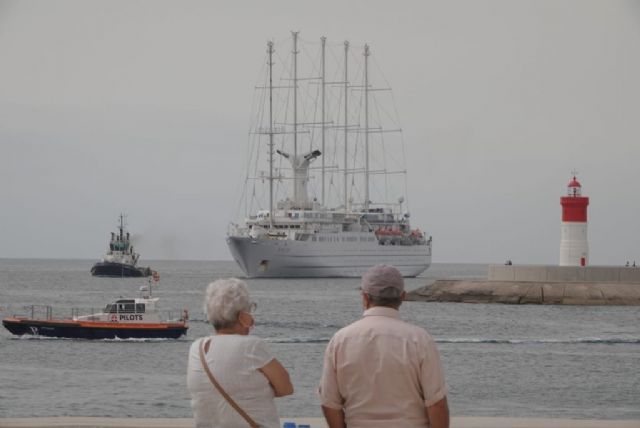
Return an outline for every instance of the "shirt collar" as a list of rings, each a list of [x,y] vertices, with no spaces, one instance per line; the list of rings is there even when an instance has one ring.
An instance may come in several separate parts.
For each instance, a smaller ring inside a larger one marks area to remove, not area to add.
[[[364,311],[363,316],[383,316],[400,319],[399,310],[393,308],[378,306],[374,306]]]

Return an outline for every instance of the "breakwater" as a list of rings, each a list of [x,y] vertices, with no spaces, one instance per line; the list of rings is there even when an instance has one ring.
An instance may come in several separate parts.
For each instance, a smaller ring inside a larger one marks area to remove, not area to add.
[[[564,305],[635,305],[640,306],[640,283],[590,282],[579,282],[575,281],[559,282],[525,281],[483,281],[461,280],[437,280],[433,283],[409,292],[406,300],[417,301],[480,303],[527,304]]]
[[[623,266],[563,266],[541,265],[489,265],[488,269],[487,280],[438,280],[408,293],[406,300],[415,301],[522,304],[567,305],[611,305],[640,306],[640,268]]]
[[[563,266],[541,265],[489,265],[487,279],[490,281],[522,281],[545,282],[585,282],[608,283],[635,283],[640,284],[640,268],[620,266]]]

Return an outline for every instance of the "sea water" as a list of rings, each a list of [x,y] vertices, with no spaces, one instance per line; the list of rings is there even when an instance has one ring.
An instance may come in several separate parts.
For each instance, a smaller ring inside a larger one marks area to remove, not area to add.
[[[449,404],[453,415],[626,419],[640,419],[640,309],[636,307],[594,307],[405,302],[401,308],[401,318],[426,328],[439,345],[449,388]],[[172,312],[166,315],[177,318],[185,307],[192,317],[187,337],[177,340],[111,340],[97,341],[13,336],[3,328],[0,333],[0,417],[77,416],[147,417],[191,417],[186,380],[187,354],[191,341],[213,331],[205,321],[202,308],[204,290],[209,282],[217,278],[242,275],[233,262],[189,261],[156,261],[147,263],[160,272],[161,282],[152,286],[161,308]],[[280,416],[321,416],[316,392],[325,347],[333,332],[359,318],[362,311],[357,279],[249,279],[251,298],[258,303],[254,334],[266,340],[271,351],[290,372],[295,389],[295,395],[277,400]],[[115,298],[136,296],[145,279],[94,278],[90,274],[91,260],[4,260],[0,260],[0,316],[30,313],[29,305],[53,305],[54,315],[69,317],[73,308],[81,308],[81,313],[99,309]],[[472,264],[435,264],[421,277],[407,280],[407,289],[415,289],[436,278],[486,278],[487,265]]]

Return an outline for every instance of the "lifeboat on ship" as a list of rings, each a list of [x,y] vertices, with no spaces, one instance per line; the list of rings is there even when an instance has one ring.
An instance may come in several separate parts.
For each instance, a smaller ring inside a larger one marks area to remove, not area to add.
[[[384,227],[382,227],[375,230],[375,235],[377,238],[380,245],[387,245],[391,243],[392,236],[391,235],[391,231]]]

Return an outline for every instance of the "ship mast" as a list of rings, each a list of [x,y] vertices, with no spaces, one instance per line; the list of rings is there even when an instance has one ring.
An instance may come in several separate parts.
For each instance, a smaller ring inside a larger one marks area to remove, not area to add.
[[[345,40],[344,45],[344,102],[345,100],[344,107],[344,201],[345,215],[348,211],[348,172],[347,168],[348,156],[348,111],[348,105],[347,101],[348,93],[348,58],[349,42]]]
[[[369,166],[369,115],[368,111],[369,95],[368,70],[368,59],[370,54],[369,47],[366,43],[364,49],[364,75],[365,83],[364,81],[365,103],[365,200],[364,209],[366,213],[369,212],[369,173],[370,175]]]
[[[325,154],[325,85],[325,57],[326,37],[322,36],[321,39],[321,43],[322,51],[321,58],[322,62],[321,67],[321,93],[322,115],[321,120],[322,124],[321,133],[321,137],[322,153]],[[323,154],[322,159],[321,173],[322,177],[322,196],[321,198],[322,206],[325,206],[325,157]]]
[[[268,66],[269,64],[269,165],[270,169],[269,174],[269,223],[271,228],[273,228],[273,179],[274,181],[273,172],[274,137],[273,126],[273,69],[273,63],[272,58],[274,51],[273,46],[273,42],[269,40],[267,53],[269,54]]]
[[[295,164],[298,158],[297,155],[297,89],[298,86],[297,81],[298,80],[297,73],[297,56],[299,52],[297,48],[297,44],[299,31],[292,31],[293,43],[293,48],[292,52],[293,56],[293,140],[293,144],[294,148],[293,153],[293,165],[295,171]],[[294,172],[294,199],[293,197],[294,202],[300,201],[300,195],[298,195],[297,177]]]

